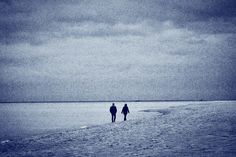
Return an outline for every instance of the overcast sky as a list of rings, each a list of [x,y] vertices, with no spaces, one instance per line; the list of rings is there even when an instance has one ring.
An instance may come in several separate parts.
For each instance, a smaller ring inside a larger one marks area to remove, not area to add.
[[[0,9],[0,101],[81,100],[134,100],[138,99],[147,100],[167,100],[231,99],[236,99],[236,34],[236,0],[92,0],[53,0],[49,1],[43,0],[0,0]]]

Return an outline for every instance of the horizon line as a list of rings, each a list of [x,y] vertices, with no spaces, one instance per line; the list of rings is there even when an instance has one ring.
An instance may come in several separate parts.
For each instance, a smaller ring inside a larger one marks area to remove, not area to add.
[[[102,102],[172,102],[177,101],[175,102],[182,101],[236,101],[236,99],[210,99],[206,100],[202,99],[197,99],[199,100],[195,99],[191,100],[192,99],[187,100],[189,99],[185,99],[181,100],[87,100],[89,101],[81,100],[69,100],[57,101],[53,100],[39,101],[0,101],[0,103],[63,103],[63,102],[67,103],[71,103],[75,102],[80,103],[85,103]]]

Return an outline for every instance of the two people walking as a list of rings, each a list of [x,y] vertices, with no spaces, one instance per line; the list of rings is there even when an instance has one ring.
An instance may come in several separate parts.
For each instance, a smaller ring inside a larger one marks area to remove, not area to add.
[[[112,102],[112,106],[110,107],[110,111],[112,118],[112,122],[115,122],[116,118],[117,109],[114,102],[113,104]],[[125,114],[124,115],[124,121],[128,120],[127,119],[126,117],[129,112],[129,109],[126,103],[123,108],[121,113]]]

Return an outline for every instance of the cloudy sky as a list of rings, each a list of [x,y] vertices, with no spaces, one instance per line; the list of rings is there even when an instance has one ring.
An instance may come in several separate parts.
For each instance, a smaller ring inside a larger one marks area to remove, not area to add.
[[[43,0],[0,0],[0,101],[81,100],[162,100],[205,99],[209,100],[218,99],[236,99],[236,94],[236,43],[236,0],[100,0],[53,0],[49,1]]]

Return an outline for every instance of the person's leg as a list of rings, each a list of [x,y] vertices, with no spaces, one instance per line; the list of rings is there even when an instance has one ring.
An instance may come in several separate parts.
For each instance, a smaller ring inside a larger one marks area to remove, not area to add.
[[[126,121],[126,118],[127,114],[124,114],[124,121]]]
[[[116,114],[114,114],[114,123],[116,120]]]
[[[114,117],[112,113],[111,115],[112,119],[112,123],[114,121],[113,118],[114,120],[113,116]]]

